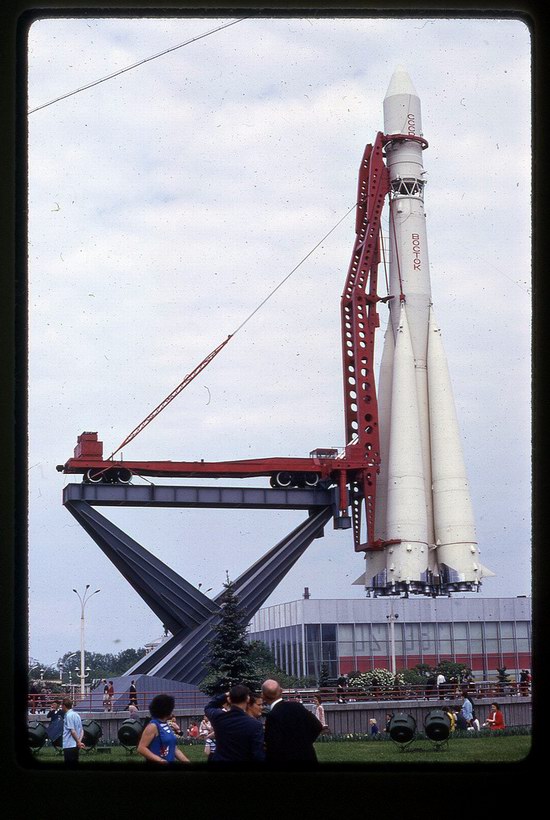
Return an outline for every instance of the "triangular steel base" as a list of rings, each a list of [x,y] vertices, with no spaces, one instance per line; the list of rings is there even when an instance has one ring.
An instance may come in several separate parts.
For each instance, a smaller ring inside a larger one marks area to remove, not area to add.
[[[66,498],[65,506],[162,622],[165,628],[173,633],[171,637],[129,669],[126,675],[147,674],[196,685],[204,678],[208,662],[208,648],[214,634],[214,628],[221,618],[220,604],[223,591],[211,600],[92,507],[88,500],[77,500]],[[315,538],[322,537],[325,525],[334,513],[334,506],[326,504],[326,494],[322,494],[325,505],[315,506],[306,519],[240,576],[234,584],[243,614],[243,622],[249,621]]]

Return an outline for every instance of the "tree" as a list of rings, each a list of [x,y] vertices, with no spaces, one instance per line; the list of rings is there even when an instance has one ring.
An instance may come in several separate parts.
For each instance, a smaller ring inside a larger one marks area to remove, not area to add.
[[[428,664],[424,663],[420,663],[415,665],[412,669],[412,671],[416,671],[423,679],[425,681],[429,677],[434,674],[435,671],[433,667]]]
[[[213,628],[214,636],[209,645],[209,664],[206,675],[200,685],[200,689],[207,694],[212,695],[226,691],[239,682],[256,690],[259,685],[259,678],[252,660],[250,644],[246,640],[247,616],[239,606],[239,600],[235,592],[234,585],[227,576],[221,603],[221,621]]]
[[[447,682],[461,683],[471,672],[470,667],[463,663],[459,663],[448,660],[443,660],[436,666],[436,673],[440,673],[444,675]]]
[[[103,654],[85,651],[85,667],[89,672],[86,678],[87,683],[103,678],[112,678],[124,675],[136,662],[146,654],[145,648],[123,650],[116,655],[109,653]],[[36,663],[29,669],[29,679],[38,679],[39,675],[38,670],[43,671],[42,679],[52,681],[58,680],[61,672],[63,683],[68,683],[70,671],[73,683],[79,682],[78,674],[80,670],[80,651],[66,651],[55,666]]]
[[[421,686],[425,685],[428,677],[429,677],[429,672],[427,675],[422,672],[416,667],[409,669],[407,669],[400,673],[402,676],[403,682],[411,686]]]
[[[318,687],[320,689],[328,687],[329,683],[329,679],[328,668],[326,663],[322,663],[319,670]]]
[[[146,652],[145,648],[133,649],[129,648],[118,653],[114,659],[114,668],[111,672],[111,676],[122,676],[140,659],[145,656]]]

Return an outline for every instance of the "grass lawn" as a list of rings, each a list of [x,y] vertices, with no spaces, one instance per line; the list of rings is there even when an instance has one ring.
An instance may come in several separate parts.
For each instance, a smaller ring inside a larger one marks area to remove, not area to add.
[[[397,763],[404,765],[410,763],[446,764],[451,763],[499,763],[520,761],[529,753],[531,745],[531,737],[527,735],[478,738],[454,738],[438,749],[431,741],[424,739],[417,740],[405,748],[398,747],[395,743],[386,740],[378,742],[355,742],[319,743],[315,746],[319,762],[380,764]]]
[[[405,748],[400,747],[388,740],[377,741],[327,742],[316,743],[315,747],[319,761],[329,763],[359,763],[371,766],[379,764],[446,764],[464,763],[468,764],[517,762],[529,754],[531,743],[531,735],[498,736],[454,738],[441,748],[436,749],[430,740],[420,739]],[[136,766],[143,765],[144,759],[135,752],[131,753],[119,746],[112,746],[103,751],[99,748],[80,755],[80,760],[84,763],[114,764],[118,767],[121,763]],[[63,763],[63,756],[49,746],[39,751],[35,756],[37,763]],[[192,763],[205,765],[206,761],[202,744],[181,747]]]

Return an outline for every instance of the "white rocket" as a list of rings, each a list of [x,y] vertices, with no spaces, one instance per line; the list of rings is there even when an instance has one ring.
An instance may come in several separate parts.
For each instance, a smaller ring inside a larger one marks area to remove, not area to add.
[[[376,537],[386,541],[398,541],[379,551],[366,552],[366,572],[356,581],[379,594],[407,592],[430,594],[478,590],[482,578],[494,574],[480,563],[473,512],[448,369],[438,327],[433,315],[424,206],[423,150],[427,145],[422,134],[420,99],[406,71],[399,67],[394,73],[384,100],[384,129],[386,137],[396,136],[385,145],[390,188],[390,312],[380,369],[378,391],[381,468],[377,484]]]

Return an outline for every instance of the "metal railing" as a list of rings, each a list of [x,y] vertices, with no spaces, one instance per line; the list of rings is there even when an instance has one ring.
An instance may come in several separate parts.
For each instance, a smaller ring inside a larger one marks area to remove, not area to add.
[[[323,703],[369,703],[383,701],[426,700],[441,700],[458,701],[465,691],[475,699],[486,699],[510,696],[526,697],[531,694],[531,687],[526,684],[514,682],[506,683],[492,680],[469,683],[446,683],[438,687],[425,685],[371,686],[366,689],[342,688],[335,686],[301,689],[284,689],[283,698],[299,700],[305,704],[314,704],[314,696],[320,696]],[[78,710],[82,712],[115,713],[128,711],[130,697],[128,693],[115,694],[110,707],[103,704],[103,692],[93,690],[82,698],[78,692],[73,699]],[[198,716],[203,714],[204,707],[210,698],[200,691],[176,690],[169,693],[175,698],[175,710],[193,710]],[[67,693],[41,693],[28,695],[28,711],[32,714],[43,714],[49,711],[53,700],[61,701]],[[136,693],[136,705],[139,712],[147,712],[151,699],[163,690],[157,689]]]
[[[512,681],[507,683],[496,680],[487,680],[467,683],[446,683],[439,686],[426,684],[416,685],[410,684],[371,686],[364,689],[344,688],[332,686],[304,690],[294,689],[285,691],[285,697],[299,699],[303,702],[313,701],[314,695],[320,695],[323,702],[328,703],[415,700],[456,700],[461,698],[464,693],[470,694],[472,698],[495,698],[509,696],[528,696],[532,693],[529,685]]]
[[[103,691],[96,689],[81,696],[80,692],[71,695],[75,708],[81,712],[95,712],[99,713],[120,712],[128,712],[129,702],[134,702],[139,712],[148,711],[149,704],[154,696],[168,691],[158,688],[138,692],[133,701],[127,691],[115,693],[111,699],[110,703],[104,701]],[[203,708],[210,698],[200,691],[176,690],[167,692],[175,698],[175,709],[196,709],[198,714],[202,714]],[[52,701],[56,700],[60,702],[67,696],[67,692],[53,693],[28,694],[28,710],[32,713],[43,713],[50,710]]]

